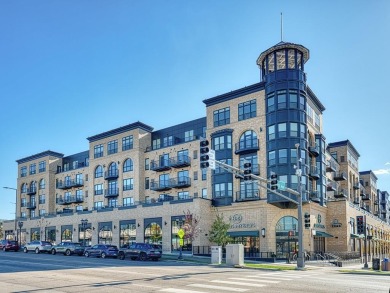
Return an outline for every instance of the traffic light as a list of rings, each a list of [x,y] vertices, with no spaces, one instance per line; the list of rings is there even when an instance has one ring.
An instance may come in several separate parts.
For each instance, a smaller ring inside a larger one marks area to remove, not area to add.
[[[250,175],[252,172],[252,168],[251,170],[252,164],[249,162],[245,163],[244,162],[243,168],[244,166],[244,180],[246,181],[251,180],[251,175]]]
[[[278,176],[277,174],[272,172],[270,178],[271,178],[270,185],[271,190],[277,190],[278,188]]]
[[[358,216],[356,217],[357,221],[357,233],[360,234],[364,234],[365,232],[365,227],[364,216]]]
[[[208,145],[209,145],[209,141],[207,140],[201,140],[200,143],[200,166],[203,170],[203,168],[208,168],[209,166],[209,158],[210,160],[209,154],[209,150],[210,152]]]
[[[305,213],[304,217],[305,227],[306,229],[310,229],[311,224],[310,223],[310,215],[309,213]]]

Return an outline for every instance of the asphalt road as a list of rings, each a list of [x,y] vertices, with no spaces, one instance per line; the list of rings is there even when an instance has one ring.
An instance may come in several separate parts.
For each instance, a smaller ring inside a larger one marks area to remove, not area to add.
[[[352,292],[357,293],[361,292],[390,293],[390,276],[339,273],[335,268],[324,268],[301,271],[275,271],[233,268],[224,266],[217,266],[177,261],[172,261],[147,262],[113,259],[86,258],[86,257],[26,253],[0,252],[0,293],[55,292],[155,292],[184,293],[265,292]]]

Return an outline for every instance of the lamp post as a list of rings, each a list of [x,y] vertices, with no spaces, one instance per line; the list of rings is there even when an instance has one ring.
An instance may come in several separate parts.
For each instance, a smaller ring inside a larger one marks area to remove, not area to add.
[[[8,187],[4,187],[2,188],[7,189],[14,190],[15,192],[15,212],[14,227],[15,235],[16,235],[15,237],[17,238],[17,201],[18,203],[17,198],[17,190],[16,188]]]
[[[83,245],[85,248],[86,244],[86,229],[88,224],[88,220],[87,219],[83,219],[82,218],[81,223],[83,230]]]
[[[18,222],[19,232],[19,247],[21,247],[21,230],[23,226],[23,222],[21,221]]]
[[[301,161],[299,151],[299,143],[295,144],[297,154],[296,155],[297,160],[296,173],[298,182],[297,187],[297,192],[299,193],[298,198],[298,243],[299,247],[298,248],[297,265],[297,269],[304,269],[305,267],[305,262],[303,244],[303,225],[302,204],[302,200],[301,181],[302,171],[300,168],[300,163]]]

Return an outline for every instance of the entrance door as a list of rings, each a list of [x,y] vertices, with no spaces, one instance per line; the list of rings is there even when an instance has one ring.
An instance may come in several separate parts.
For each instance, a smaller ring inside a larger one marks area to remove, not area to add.
[[[325,238],[323,237],[318,237],[314,236],[314,251],[315,253],[319,253],[321,254],[325,253]]]

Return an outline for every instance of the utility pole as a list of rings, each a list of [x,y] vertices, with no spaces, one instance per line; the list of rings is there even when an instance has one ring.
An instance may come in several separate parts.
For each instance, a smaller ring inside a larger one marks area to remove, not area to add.
[[[298,197],[298,243],[299,247],[298,250],[297,265],[297,269],[304,269],[305,267],[304,249],[303,244],[303,225],[302,204],[302,200],[301,181],[302,171],[300,168],[300,162],[301,164],[300,158],[299,147],[299,143],[295,144],[297,156],[296,155],[297,160],[296,173],[298,180],[297,190],[299,194]]]

